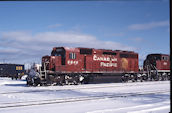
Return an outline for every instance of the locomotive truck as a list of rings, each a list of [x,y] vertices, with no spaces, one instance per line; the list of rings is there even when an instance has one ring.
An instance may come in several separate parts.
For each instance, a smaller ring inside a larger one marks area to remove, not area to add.
[[[138,59],[138,54],[133,51],[110,50],[104,49],[85,48],[77,47],[79,48],[59,47],[54,47],[52,51],[50,56],[47,55],[42,57],[42,66],[39,72],[37,72],[30,74],[33,76],[28,76],[27,79],[27,84],[30,85],[52,85],[77,84],[100,83],[119,82],[136,81],[141,80],[139,81],[148,80],[159,80],[158,75],[166,75],[166,77],[163,76],[164,80],[169,78],[170,73],[169,68],[170,68],[169,55],[153,54],[148,55],[146,60],[144,62],[144,66],[143,70],[139,70]],[[158,58],[153,58],[156,57]]]

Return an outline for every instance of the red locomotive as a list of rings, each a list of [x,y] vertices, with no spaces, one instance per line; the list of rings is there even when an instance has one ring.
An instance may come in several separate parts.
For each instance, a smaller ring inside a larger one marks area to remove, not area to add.
[[[147,73],[148,78],[158,80],[164,80],[169,79],[170,75],[170,59],[169,55],[163,54],[149,54],[144,62],[143,68]]]
[[[37,84],[35,85],[42,84],[68,84],[89,83],[93,83],[112,82],[121,82],[130,80],[135,81],[136,81],[141,78],[143,78],[138,76],[140,72],[139,70],[138,61],[138,53],[136,53],[132,51],[110,50],[104,49],[84,48],[80,48],[58,47],[54,47],[51,53],[51,56],[43,56],[42,59],[42,68],[40,72],[39,77],[37,77],[36,83],[32,82],[28,80],[28,84]],[[150,55],[149,54],[145,63],[144,68],[151,60]],[[163,68],[161,65],[161,68],[169,70],[169,58],[168,56],[167,68]],[[144,70],[146,71],[142,72],[143,75],[148,72],[148,70]],[[161,64],[157,61],[158,67]],[[148,80],[145,77],[144,78],[144,80]],[[150,60],[149,62],[148,60],[149,58]]]

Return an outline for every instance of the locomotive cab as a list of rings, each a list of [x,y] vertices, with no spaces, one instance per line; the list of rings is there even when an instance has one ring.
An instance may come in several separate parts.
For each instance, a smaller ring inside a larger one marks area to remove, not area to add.
[[[44,69],[51,71],[57,71],[57,68],[60,68],[60,66],[64,66],[65,65],[66,55],[65,49],[61,47],[57,48],[53,48],[52,53],[51,51],[51,56],[46,55],[48,56],[43,56],[42,59],[42,67],[43,65],[42,70],[46,70]],[[45,69],[44,67],[45,65]]]
[[[46,68],[44,69],[51,71],[55,71],[62,66],[65,65],[65,58],[66,60],[65,55],[66,57],[65,53],[66,53],[64,48],[60,47],[56,48],[57,47],[53,48],[52,53],[51,51],[51,56],[46,56],[42,57],[42,66],[44,66],[45,64]]]
[[[64,48],[62,47],[57,47],[53,48],[53,49],[51,53],[51,56],[56,56],[52,58],[55,58],[56,57],[61,59],[61,63],[59,62],[61,65],[65,65],[66,56],[66,52]]]

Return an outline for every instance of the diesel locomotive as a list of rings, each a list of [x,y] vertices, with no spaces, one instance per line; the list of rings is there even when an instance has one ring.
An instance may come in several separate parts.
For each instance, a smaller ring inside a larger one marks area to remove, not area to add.
[[[152,79],[157,80],[169,80],[170,78],[170,59],[169,55],[165,54],[151,54],[147,55],[147,57],[145,61],[144,59],[143,67],[144,71],[148,72],[147,73],[148,78],[152,80]]]
[[[149,54],[144,62],[143,70],[139,70],[139,65],[138,54],[133,51],[111,50],[103,49],[85,48],[77,47],[79,48],[59,47],[54,47],[52,51],[50,56],[47,55],[42,57],[42,66],[39,72],[32,73],[31,76],[27,76],[27,85],[53,85],[76,84],[99,83],[119,82],[136,81],[141,80],[139,81],[148,80],[158,80],[161,76],[161,80],[169,79],[170,73],[170,66],[169,55],[155,54]]]

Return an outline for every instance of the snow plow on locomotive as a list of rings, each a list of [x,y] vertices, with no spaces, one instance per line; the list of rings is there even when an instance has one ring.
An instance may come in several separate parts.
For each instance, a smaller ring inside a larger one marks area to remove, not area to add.
[[[42,59],[42,65],[41,69],[39,73],[35,74],[37,76],[28,76],[27,80],[27,84],[30,85],[51,85],[78,84],[97,83],[122,82],[126,82],[130,80],[132,81],[145,80],[149,80],[149,77],[151,73],[150,72],[148,77],[148,70],[143,70],[140,74],[138,63],[138,53],[136,53],[132,51],[110,50],[103,49],[85,48],[80,48],[58,47],[54,47],[51,53],[51,56],[43,56]]]

